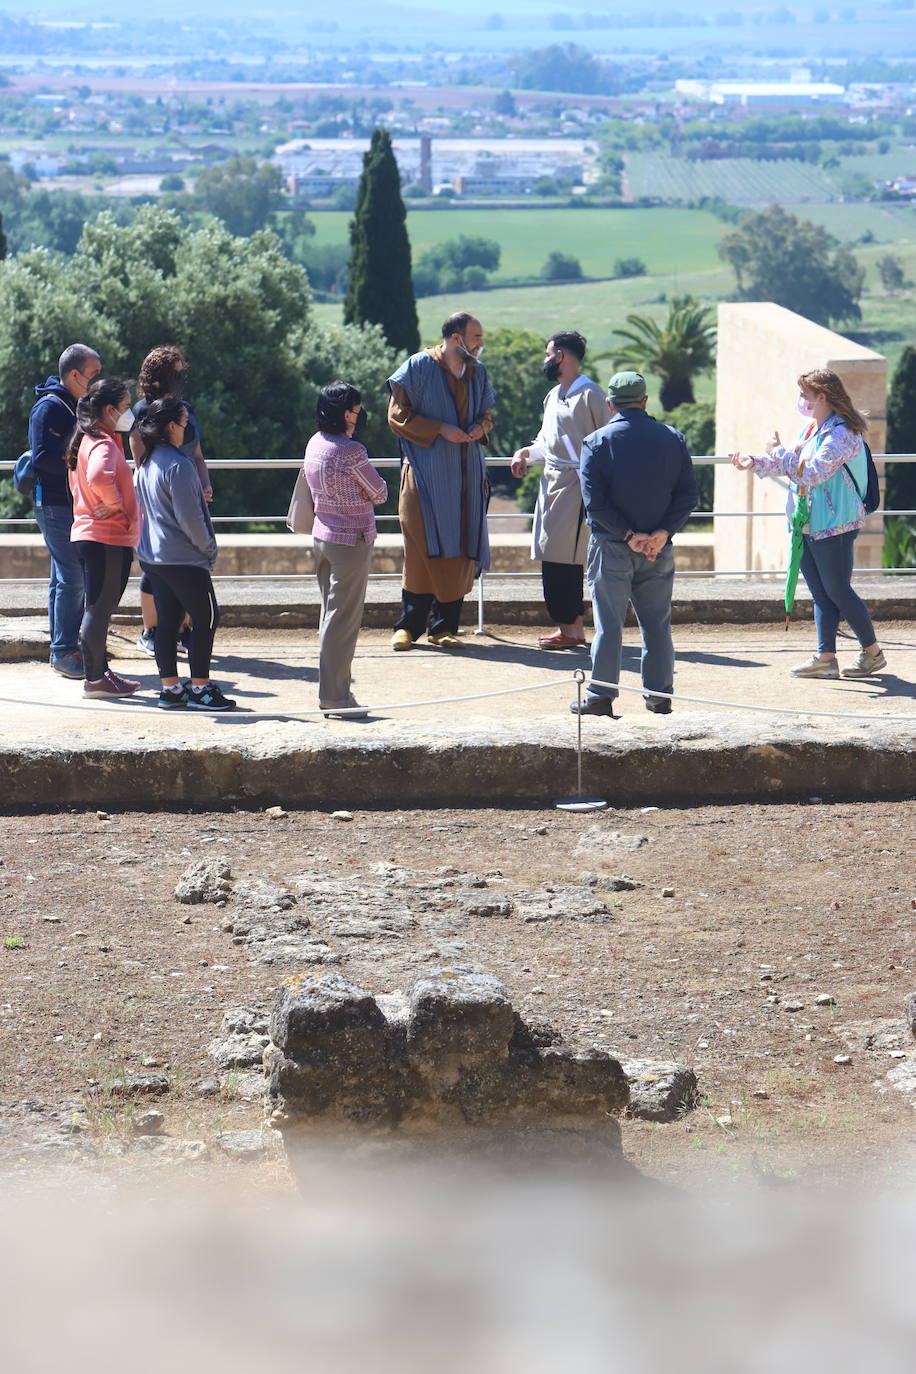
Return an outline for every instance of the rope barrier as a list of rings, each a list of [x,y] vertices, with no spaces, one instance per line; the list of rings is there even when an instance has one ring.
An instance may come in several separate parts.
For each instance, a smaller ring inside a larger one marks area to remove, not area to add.
[[[916,716],[889,712],[834,712],[808,708],[790,708],[731,701],[653,690],[651,695],[674,702],[707,705],[738,711],[746,711],[783,716],[862,721],[887,720],[903,723],[916,722]],[[482,692],[429,699],[334,709],[334,717],[363,716],[370,714],[489,699],[541,690],[550,687],[581,684],[581,669],[576,669],[570,676],[564,674],[546,682]],[[0,703],[56,710],[96,710],[116,703],[107,701],[51,702],[22,698],[0,696]],[[245,711],[240,717],[228,712],[223,718],[240,720],[301,718],[329,715],[328,709],[312,708],[304,710],[280,710],[271,712]],[[616,682],[609,682],[592,677],[589,685],[645,696],[645,689]],[[131,697],[117,699],[121,714],[128,712],[147,714],[154,706],[130,706]]]
[[[347,708],[312,708],[305,710],[280,710],[271,712],[245,711],[240,715],[233,713],[209,713],[210,719],[240,720],[246,722],[256,719],[278,719],[333,715],[348,716],[387,711],[415,709],[430,706],[493,698],[541,690],[545,688],[575,682],[575,676],[565,676],[545,682],[485,692],[417,701],[397,702],[374,706],[362,706]],[[116,704],[121,707],[118,714],[131,712],[145,714],[155,707],[155,703],[140,707],[127,704],[133,699],[128,696],[109,701],[103,699],[73,702],[50,702],[24,698],[0,696],[0,703],[22,706],[35,706],[47,709],[85,710],[92,711]],[[189,718],[182,712],[182,719]],[[201,715],[208,715],[202,710]]]
[[[744,710],[770,714],[797,717],[815,717],[857,721],[892,720],[898,722],[916,722],[916,715],[906,715],[894,713],[848,712],[830,712],[806,708],[791,708],[760,705],[743,702],[734,702],[682,694],[666,693],[652,689],[651,696],[673,701],[723,707],[735,710]],[[647,689],[608,682],[591,677],[590,685],[610,688],[619,691],[645,695]]]

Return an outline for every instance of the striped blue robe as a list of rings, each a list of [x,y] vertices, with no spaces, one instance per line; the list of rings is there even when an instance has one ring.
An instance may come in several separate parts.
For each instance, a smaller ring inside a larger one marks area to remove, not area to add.
[[[454,444],[438,436],[428,449],[400,437],[401,451],[414,475],[422,513],[428,554],[432,558],[466,557],[474,562],[478,572],[490,568],[490,554],[486,518],[486,470],[482,443]],[[483,364],[468,365],[468,417],[460,417],[442,365],[425,350],[408,358],[389,380],[389,390],[395,383],[403,388],[417,414],[461,427],[474,425],[494,404],[494,392]]]

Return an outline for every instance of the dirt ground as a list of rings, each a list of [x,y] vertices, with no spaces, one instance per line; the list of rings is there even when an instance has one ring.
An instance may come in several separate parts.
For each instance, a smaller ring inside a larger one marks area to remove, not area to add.
[[[52,1163],[91,1172],[133,1165],[132,1115],[141,1105],[162,1111],[169,1136],[211,1141],[221,1133],[259,1126],[262,1106],[225,1081],[219,1094],[202,1098],[194,1086],[216,1070],[206,1051],[228,1007],[270,1003],[289,967],[259,964],[221,928],[224,914],[212,906],[182,907],[172,897],[176,880],[194,858],[226,856],[236,877],[254,874],[281,881],[309,869],[368,879],[371,864],[389,860],[424,872],[446,865],[480,874],[499,870],[514,889],[578,882],[586,873],[625,874],[645,885],[608,898],[612,919],[604,924],[528,924],[473,916],[445,952],[502,977],[518,1009],[555,1024],[574,1044],[597,1044],[623,1056],[676,1060],[695,1067],[702,1097],[696,1110],[675,1124],[623,1123],[625,1155],[644,1174],[691,1187],[722,1179],[895,1181],[916,1176],[916,1094],[894,1091],[883,1076],[915,1051],[908,1032],[865,1049],[866,1037],[901,1029],[904,997],[915,988],[916,885],[912,860],[916,802],[825,805],[803,805],[612,811],[584,816],[548,810],[363,811],[348,823],[314,811],[273,818],[263,811],[237,809],[216,813],[51,813],[4,817],[0,872],[0,1154],[3,1168],[36,1177]],[[420,929],[406,933],[392,955],[340,942],[344,972],[379,993],[402,985],[407,963],[443,962],[435,937]],[[165,1073],[171,1086],[165,1095],[133,1104],[98,1095],[110,1078],[146,1071]],[[241,1166],[211,1150],[212,1168],[247,1169],[251,1178],[289,1187],[278,1158]],[[613,847],[614,831],[647,841],[633,851]],[[86,1108],[79,1135],[68,1136],[67,1119]],[[576,850],[597,827],[598,847]]]

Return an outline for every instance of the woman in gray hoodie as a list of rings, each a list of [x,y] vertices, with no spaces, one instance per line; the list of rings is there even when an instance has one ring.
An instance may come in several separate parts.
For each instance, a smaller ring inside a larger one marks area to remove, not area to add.
[[[219,686],[209,679],[213,641],[219,618],[211,574],[218,550],[195,461],[181,450],[189,412],[179,397],[169,396],[152,402],[138,424],[145,454],[138,460],[137,493],[144,518],[138,549],[140,567],[150,576],[157,612],[156,658],[162,684],[158,705],[166,709],[185,708],[206,711],[234,710],[236,702],[224,696]],[[176,644],[179,628],[187,612],[192,617],[189,655],[191,682],[185,685],[178,678]]]

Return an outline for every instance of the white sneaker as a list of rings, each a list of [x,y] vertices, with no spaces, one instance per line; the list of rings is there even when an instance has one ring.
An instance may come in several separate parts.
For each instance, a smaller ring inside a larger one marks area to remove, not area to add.
[[[886,659],[880,647],[876,653],[872,653],[863,649],[852,666],[842,670],[842,677],[848,679],[863,679],[872,676],[882,669],[886,667]]]
[[[834,680],[839,678],[840,674],[836,658],[824,659],[820,658],[816,655],[812,655],[808,660],[789,671],[791,676],[801,678],[827,679]]]

